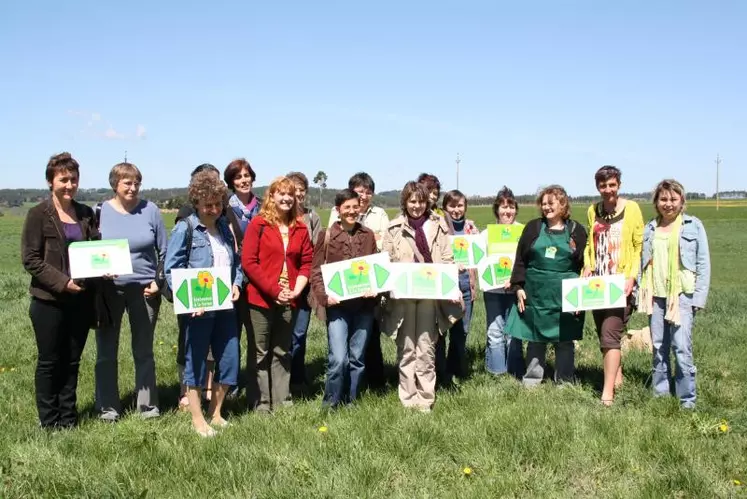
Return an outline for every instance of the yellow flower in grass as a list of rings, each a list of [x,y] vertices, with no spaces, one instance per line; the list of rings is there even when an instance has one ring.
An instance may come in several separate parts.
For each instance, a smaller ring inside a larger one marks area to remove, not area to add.
[[[732,482],[734,486],[742,486],[742,482],[740,480],[736,479],[735,478]]]
[[[463,470],[463,474],[467,477],[471,476],[473,472],[473,470],[469,467],[465,467]]]
[[[725,433],[729,431],[729,425],[724,421],[722,421],[718,428],[721,433]]]
[[[318,431],[321,433],[327,433],[328,431],[328,427],[326,426],[322,426],[318,428]]]
[[[466,251],[468,247],[468,243],[466,239],[464,238],[456,238],[454,241],[453,245],[456,250],[462,252],[462,251]]]
[[[499,263],[499,268],[503,269],[507,269],[511,268],[512,262],[511,264],[511,259],[507,257],[501,257],[499,260],[498,265]]]
[[[369,272],[369,265],[363,260],[359,260],[351,263],[351,270],[354,276],[367,276]]]
[[[603,289],[604,285],[604,281],[600,279],[593,279],[589,281],[589,288],[595,291],[597,291]]]
[[[421,276],[422,276],[429,280],[435,280],[436,274],[436,270],[431,267],[426,267],[421,270]]]
[[[204,288],[211,289],[214,282],[214,279],[210,272],[204,271],[199,271],[197,277],[199,286]]]

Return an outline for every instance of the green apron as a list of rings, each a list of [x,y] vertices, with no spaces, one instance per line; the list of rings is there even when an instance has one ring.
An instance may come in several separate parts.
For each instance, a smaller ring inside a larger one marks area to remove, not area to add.
[[[572,252],[570,245],[570,231],[568,227],[562,232],[550,232],[543,221],[539,237],[532,246],[527,264],[524,290],[526,294],[525,309],[524,313],[520,314],[517,307],[512,307],[506,326],[507,332],[513,337],[534,342],[551,343],[581,339],[583,334],[584,314],[562,313],[562,279],[579,278],[578,273],[571,270],[573,266],[571,258]]]

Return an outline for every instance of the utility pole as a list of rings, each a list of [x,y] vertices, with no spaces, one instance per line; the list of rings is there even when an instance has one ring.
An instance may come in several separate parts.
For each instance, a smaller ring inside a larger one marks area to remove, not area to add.
[[[717,212],[719,209],[719,201],[720,197],[719,190],[719,173],[721,161],[720,156],[718,153],[715,161],[716,167],[716,206]]]
[[[459,172],[460,162],[461,162],[459,153],[457,153],[456,161],[456,188],[458,191],[459,187]]]
[[[125,149],[124,156],[124,163],[127,163],[127,152]]]

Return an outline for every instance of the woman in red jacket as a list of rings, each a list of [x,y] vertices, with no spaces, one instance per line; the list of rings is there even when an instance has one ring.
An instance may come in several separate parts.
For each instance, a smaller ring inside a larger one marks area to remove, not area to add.
[[[251,320],[255,335],[257,358],[257,381],[260,393],[256,411],[269,412],[282,405],[290,404],[290,354],[292,331],[297,301],[309,280],[313,251],[307,227],[296,216],[297,212],[294,183],[285,176],[272,181],[266,193],[260,213],[254,218],[245,231],[242,252],[242,266],[248,280],[247,291]]]

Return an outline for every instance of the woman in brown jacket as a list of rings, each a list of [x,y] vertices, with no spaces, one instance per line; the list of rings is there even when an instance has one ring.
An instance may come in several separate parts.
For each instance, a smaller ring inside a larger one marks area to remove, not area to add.
[[[329,346],[327,377],[323,401],[323,407],[335,407],[339,405],[352,402],[357,398],[365,373],[364,358],[367,344],[373,327],[375,302],[373,294],[367,294],[363,297],[340,302],[326,294],[320,266],[325,264],[367,256],[377,253],[375,233],[358,222],[360,207],[358,194],[350,189],[346,189],[336,194],[335,205],[340,219],[318,236],[312,264],[311,279],[312,292],[319,307],[325,307]]]
[[[69,153],[62,153],[50,158],[46,171],[46,179],[51,192],[50,198],[30,209],[24,224],[22,236],[22,259],[24,267],[31,276],[30,292],[32,296],[29,313],[35,333],[38,353],[35,381],[37,407],[41,428],[65,428],[77,425],[76,394],[79,364],[89,330],[95,322],[94,292],[90,284],[71,279],[67,247],[71,242],[99,239],[92,208],[74,201],[79,181],[79,166]]]

